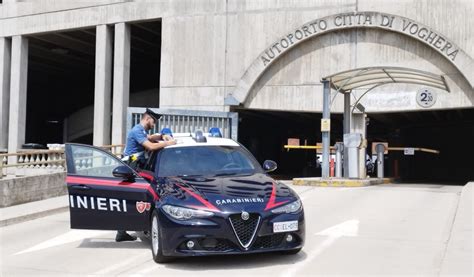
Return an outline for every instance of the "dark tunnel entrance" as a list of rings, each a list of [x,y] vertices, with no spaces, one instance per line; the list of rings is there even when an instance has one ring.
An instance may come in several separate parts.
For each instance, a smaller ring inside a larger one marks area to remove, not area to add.
[[[471,160],[474,155],[474,149],[471,144],[474,139],[474,109],[449,110],[367,114],[370,119],[367,129],[368,146],[368,154],[372,155],[370,147],[372,142],[388,142],[391,147],[421,147],[435,149],[440,151],[440,155],[416,151],[414,156],[405,156],[403,151],[391,151],[385,157],[386,170],[385,175],[389,177],[397,177],[400,182],[428,182],[462,184],[474,179],[474,170]],[[278,162],[279,168],[275,173],[278,177],[290,179],[294,177],[311,176],[321,176],[321,170],[315,166],[315,150],[304,150],[300,149],[288,151],[283,148],[289,138],[300,138],[300,145],[313,145],[317,142],[321,142],[320,121],[322,115],[318,113],[305,113],[250,110],[239,110],[239,141],[249,149],[261,163],[266,159],[272,159]],[[331,114],[331,146],[337,141],[342,141],[342,114]]]
[[[26,128],[25,142],[45,145],[51,143],[78,142],[92,144],[93,133],[96,34],[95,27],[70,31],[41,34],[28,37],[29,43]],[[159,92],[161,45],[161,20],[130,23],[130,106],[136,106],[159,107]],[[113,35],[114,28],[110,26]]]
[[[95,28],[45,34],[28,37],[29,41],[28,75],[27,92],[26,143],[38,143],[44,145],[48,143],[63,143],[66,135],[67,121],[69,115],[83,108],[93,104],[94,97],[95,51]]]

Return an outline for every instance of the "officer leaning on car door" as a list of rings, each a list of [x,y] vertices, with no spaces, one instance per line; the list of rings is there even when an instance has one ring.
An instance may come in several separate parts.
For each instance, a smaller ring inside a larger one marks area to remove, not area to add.
[[[161,116],[158,114],[147,108],[139,123],[132,128],[128,133],[124,153],[124,157],[122,160],[129,164],[134,169],[141,167],[145,161],[144,150],[155,151],[170,145],[176,144],[176,140],[167,135],[155,134],[149,136],[148,131],[153,128],[156,123]],[[124,241],[131,241],[136,240],[136,237],[131,236],[126,231],[120,230],[117,231],[116,240],[117,242]]]

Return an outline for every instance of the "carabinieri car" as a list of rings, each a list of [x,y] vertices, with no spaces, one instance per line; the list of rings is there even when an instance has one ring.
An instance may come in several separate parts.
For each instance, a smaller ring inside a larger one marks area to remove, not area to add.
[[[175,257],[255,253],[277,251],[292,254],[299,252],[304,245],[305,233],[304,213],[302,203],[298,196],[291,188],[271,178],[267,173],[276,169],[276,162],[266,160],[262,168],[248,150],[233,140],[198,132],[194,135],[174,135],[178,143],[155,152],[149,153],[142,169],[134,170],[114,155],[97,147],[78,144],[66,144],[67,182],[69,196],[71,229],[128,230],[149,234],[153,258],[156,263],[166,262]]]

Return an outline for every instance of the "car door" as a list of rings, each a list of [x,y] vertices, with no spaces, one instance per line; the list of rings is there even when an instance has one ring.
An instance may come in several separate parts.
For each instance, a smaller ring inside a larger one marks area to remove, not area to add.
[[[82,229],[117,230],[144,231],[149,229],[149,219],[154,207],[154,202],[159,198],[152,185],[137,175],[131,180],[125,180],[119,177],[114,177],[112,173],[116,167],[125,165],[122,161],[110,153],[94,146],[75,144],[66,144],[65,148],[67,167],[67,175],[66,179],[69,197],[71,228]]]

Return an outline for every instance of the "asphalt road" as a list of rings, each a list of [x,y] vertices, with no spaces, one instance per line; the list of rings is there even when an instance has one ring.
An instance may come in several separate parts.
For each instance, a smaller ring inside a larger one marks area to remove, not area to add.
[[[441,273],[472,276],[472,266],[452,266],[446,262],[448,248],[458,207],[462,186],[414,185],[404,184],[356,188],[295,187],[303,201],[306,215],[306,245],[300,253],[290,256],[275,254],[207,257],[180,259],[170,264],[160,265],[153,262],[148,244],[140,241],[115,243],[115,232],[105,231],[71,230],[69,226],[69,216],[67,212],[0,228],[1,255],[0,260],[0,276],[81,275],[117,275],[122,276],[135,275],[175,276],[180,275],[256,276],[343,275],[397,275],[416,275],[437,276]],[[451,251],[463,261],[472,261],[472,248],[458,250],[454,247]],[[470,235],[462,238],[472,245],[472,221]]]

